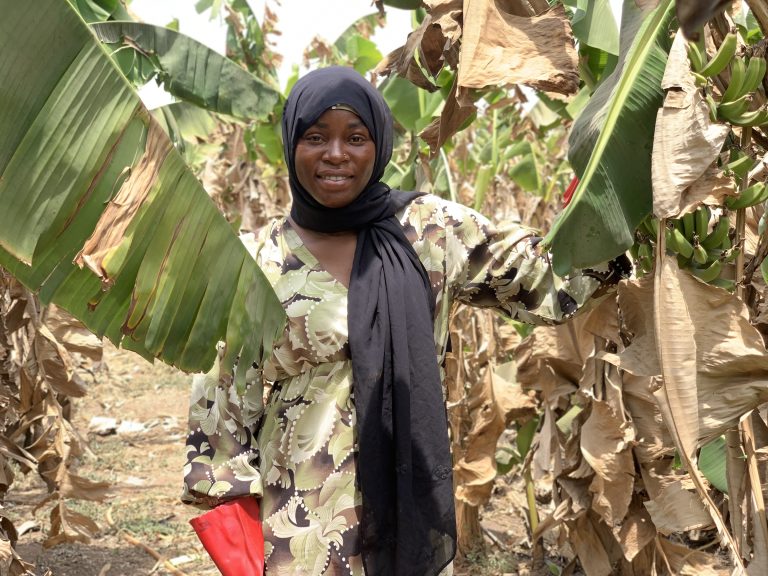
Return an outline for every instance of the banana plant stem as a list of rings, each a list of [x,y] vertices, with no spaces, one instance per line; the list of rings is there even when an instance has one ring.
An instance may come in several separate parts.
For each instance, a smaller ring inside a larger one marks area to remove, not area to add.
[[[531,534],[535,534],[539,523],[539,519],[536,505],[534,484],[531,475],[530,468],[526,468],[525,473],[526,494],[528,507],[528,511]]]

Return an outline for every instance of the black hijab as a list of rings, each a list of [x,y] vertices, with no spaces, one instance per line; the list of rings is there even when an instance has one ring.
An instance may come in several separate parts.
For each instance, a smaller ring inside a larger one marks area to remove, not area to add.
[[[293,201],[291,216],[298,225],[319,232],[357,231],[357,242],[348,297],[348,325],[358,437],[357,482],[362,495],[361,542],[364,566],[367,576],[434,576],[452,561],[457,544],[447,420],[437,362],[433,330],[435,305],[428,277],[416,253],[394,215],[420,194],[393,191],[380,180],[392,154],[392,115],[381,94],[351,68],[333,67],[312,71],[297,82],[286,101],[282,124],[284,149]],[[362,119],[376,145],[376,157],[371,179],[359,197],[346,207],[333,209],[322,206],[299,184],[295,168],[296,141],[334,104],[350,108]]]

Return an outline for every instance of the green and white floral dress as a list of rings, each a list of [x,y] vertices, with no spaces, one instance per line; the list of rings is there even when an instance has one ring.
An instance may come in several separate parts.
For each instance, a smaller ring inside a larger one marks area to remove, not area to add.
[[[357,531],[362,501],[355,482],[356,438],[353,377],[348,345],[347,319],[347,288],[321,267],[286,219],[267,227],[251,244],[253,254],[273,286],[288,315],[287,329],[263,370],[250,370],[248,387],[242,395],[216,378],[216,371],[194,380],[183,500],[200,505],[245,494],[259,495],[264,528],[267,575],[363,575]],[[517,319],[535,324],[562,321],[590,298],[608,272],[608,266],[563,280],[554,276],[547,260],[535,253],[533,232],[515,224],[496,229],[487,219],[466,207],[428,194],[413,201],[398,216],[430,278],[437,303],[434,330],[438,363],[443,364],[451,306],[456,302],[496,308]],[[262,407],[263,381],[270,389]]]

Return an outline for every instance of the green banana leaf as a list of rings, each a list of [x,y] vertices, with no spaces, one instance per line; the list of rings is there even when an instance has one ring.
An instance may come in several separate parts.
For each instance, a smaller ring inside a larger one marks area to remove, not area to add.
[[[263,361],[284,324],[284,312],[268,281],[141,102],[81,17],[63,0],[38,0],[33,3],[0,0],[0,52],[4,55],[0,70],[0,255],[0,264],[47,302],[54,302],[72,313],[97,335],[109,337],[114,343],[188,371],[207,370],[213,363],[218,341],[226,341],[225,366],[231,366],[238,353],[248,361],[239,364],[237,379],[242,384],[249,363]]]
[[[137,84],[143,84],[155,75],[169,93],[186,101],[215,112],[250,120],[267,117],[273,110],[281,98],[279,91],[210,48],[174,30],[142,23],[110,21],[92,24],[92,29],[100,40],[114,49],[113,55],[123,71]]]
[[[420,8],[422,4],[421,0],[383,0],[383,5],[389,6],[400,9],[409,10],[414,10]]]
[[[703,446],[700,451],[698,463],[700,470],[710,483],[723,493],[728,494],[728,487],[726,467],[727,459],[727,448],[725,439],[722,435],[715,438]]]
[[[571,20],[573,34],[582,46],[590,46],[615,55],[619,55],[619,35],[610,0],[564,0],[564,4],[574,9],[574,13]]]
[[[378,14],[372,14],[362,17],[354,22],[338,36],[334,43],[334,48],[346,57],[353,68],[363,76],[378,64],[383,56],[374,42],[360,34],[359,29],[362,25],[374,30],[379,26]]]
[[[633,0],[626,0],[623,8],[620,61],[613,73],[601,83],[574,124],[569,139],[569,159],[580,181],[571,202],[556,221],[544,242],[551,248],[555,273],[567,275],[572,268],[586,267],[606,261],[625,251],[634,243],[634,229],[652,208],[651,153],[656,114],[663,101],[663,92],[660,86],[670,45],[669,30],[673,14],[673,0],[663,0],[651,14],[643,14]]]
[[[420,132],[433,120],[432,116],[444,100],[440,91],[431,93],[416,86],[409,81],[398,76],[389,76],[381,85],[381,92],[388,104],[396,121],[405,129],[410,132]]]
[[[128,17],[127,12],[119,0],[69,0],[72,5],[80,14],[87,23],[103,21],[113,18],[122,19],[119,17]]]
[[[187,165],[194,171],[205,163],[210,154],[217,154],[221,146],[213,142],[208,142],[209,137],[216,127],[216,121],[213,114],[195,105],[180,101],[153,109],[151,113],[154,118],[166,132],[174,146],[179,152]]]

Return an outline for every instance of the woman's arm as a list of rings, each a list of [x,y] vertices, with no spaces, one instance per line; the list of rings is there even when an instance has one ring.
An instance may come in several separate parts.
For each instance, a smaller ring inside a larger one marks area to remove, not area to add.
[[[462,247],[448,252],[447,257],[457,260],[448,264],[448,284],[455,300],[474,306],[497,308],[514,319],[535,324],[547,324],[560,323],[573,315],[592,298],[601,294],[632,272],[629,260],[623,255],[605,264],[584,270],[576,270],[565,278],[560,278],[553,273],[548,256],[541,253],[538,247],[540,239],[535,232],[514,222],[496,226],[475,210],[449,202],[446,206],[446,244]]]

